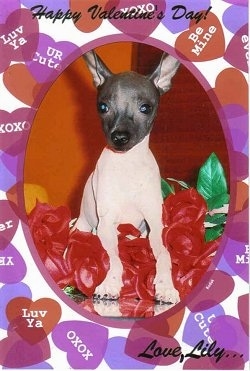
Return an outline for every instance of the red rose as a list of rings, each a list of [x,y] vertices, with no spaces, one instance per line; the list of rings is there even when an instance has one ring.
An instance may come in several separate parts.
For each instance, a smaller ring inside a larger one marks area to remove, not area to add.
[[[140,231],[132,226],[128,225],[122,225],[117,228],[121,233],[119,237],[119,253],[121,261],[123,265],[123,283],[124,285],[121,292],[121,297],[128,298],[151,300],[154,298],[154,287],[153,283],[155,275],[155,259],[148,239],[137,237],[140,235]],[[136,238],[128,239],[128,235],[136,236]]]
[[[43,261],[47,258],[48,252],[63,255],[67,245],[69,233],[69,224],[71,217],[70,212],[68,208],[64,206],[57,207],[53,207],[47,204],[37,202],[36,206],[28,216],[28,222],[33,239],[38,251],[40,256]]]
[[[193,187],[189,189],[180,191],[175,194],[171,194],[165,199],[163,207],[163,219],[164,225],[170,225],[174,223],[178,223],[187,224],[189,223],[203,225],[205,220],[205,216],[207,211],[207,207],[206,203],[204,199]]]
[[[57,283],[63,279],[68,273],[67,265],[64,260],[63,254],[67,246],[69,232],[70,212],[68,208],[63,206],[59,207],[53,207],[47,204],[37,202],[36,206],[28,216],[28,222],[33,239],[40,257],[51,276],[55,281]]]
[[[199,256],[203,250],[204,246],[204,227],[202,228],[194,224],[186,224],[176,223],[168,227],[164,228],[163,233],[163,238],[164,244],[168,249],[170,253],[173,257],[176,256],[182,256],[184,260],[188,255],[195,256]]]
[[[92,296],[96,288],[104,279],[109,268],[109,259],[107,253],[102,246],[98,237],[89,232],[80,232],[79,230],[75,230],[70,236],[68,243],[68,248],[65,255],[65,260],[71,276],[71,281],[69,284],[75,287],[87,296]]]

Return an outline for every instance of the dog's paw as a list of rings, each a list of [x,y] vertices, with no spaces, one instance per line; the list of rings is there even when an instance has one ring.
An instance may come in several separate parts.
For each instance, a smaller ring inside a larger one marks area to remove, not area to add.
[[[158,302],[163,303],[167,303],[176,304],[180,301],[179,292],[173,287],[166,287],[166,284],[160,283],[159,283],[155,285],[155,292],[156,292],[155,296],[155,300]]]
[[[107,300],[116,300],[119,298],[122,285],[122,281],[121,283],[119,279],[111,278],[113,279],[108,279],[106,278],[100,285],[96,287],[94,295],[94,298],[102,299]]]

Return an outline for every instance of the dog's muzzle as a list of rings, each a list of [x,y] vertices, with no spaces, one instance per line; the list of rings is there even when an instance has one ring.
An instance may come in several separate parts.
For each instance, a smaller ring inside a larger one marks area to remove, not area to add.
[[[113,143],[116,147],[121,147],[128,143],[130,139],[130,135],[129,132],[125,131],[119,131],[115,130],[111,135],[111,139]]]

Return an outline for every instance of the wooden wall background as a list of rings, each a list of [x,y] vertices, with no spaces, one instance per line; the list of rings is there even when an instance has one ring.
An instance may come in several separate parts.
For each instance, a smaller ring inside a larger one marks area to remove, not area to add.
[[[48,193],[50,203],[56,206],[61,205],[68,205],[72,211],[72,216],[77,216],[81,200],[82,190],[88,176],[92,170],[105,143],[96,109],[95,98],[96,94],[91,77],[82,59],[81,57],[67,68],[50,88],[39,109],[32,127],[26,152],[24,175],[25,182],[42,186]],[[151,137],[151,148],[158,162],[163,178],[170,177],[183,180],[195,186],[199,167],[211,153],[215,151],[229,176],[229,168],[226,145],[221,125],[211,102],[200,84],[192,74],[182,65],[174,79],[172,89],[162,97],[159,111]],[[98,48],[97,52],[113,72],[117,72],[134,69],[141,73],[148,74],[158,62],[162,52],[146,44],[115,43]]]

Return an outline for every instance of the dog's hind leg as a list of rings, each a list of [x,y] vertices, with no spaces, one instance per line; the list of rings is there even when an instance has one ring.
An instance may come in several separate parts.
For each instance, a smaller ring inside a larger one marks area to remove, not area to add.
[[[76,223],[74,227],[74,229],[79,229],[80,231],[89,232],[94,232],[96,227],[97,227],[98,221],[97,215],[96,212],[96,204],[94,195],[93,184],[93,174],[91,174],[87,181],[84,189],[82,201],[80,209],[80,214]]]

